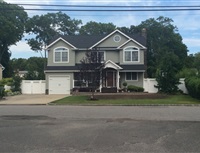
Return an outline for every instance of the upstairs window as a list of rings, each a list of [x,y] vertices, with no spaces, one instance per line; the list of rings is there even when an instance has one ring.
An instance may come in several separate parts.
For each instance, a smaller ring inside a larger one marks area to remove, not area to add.
[[[124,62],[138,62],[139,60],[139,49],[135,47],[128,47],[124,49]]]
[[[100,60],[100,62],[104,62],[105,60],[105,52],[103,51],[93,51],[91,52],[92,56],[91,54],[92,58],[92,60],[95,60],[92,62],[96,63],[97,61],[97,64]]]
[[[68,63],[69,61],[69,50],[67,48],[63,47],[58,47],[60,48],[56,48],[54,51],[54,62],[57,63]]]

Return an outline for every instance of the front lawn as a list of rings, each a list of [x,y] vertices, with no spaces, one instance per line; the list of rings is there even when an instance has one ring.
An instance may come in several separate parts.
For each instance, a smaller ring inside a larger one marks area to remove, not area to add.
[[[53,102],[50,104],[63,105],[136,105],[140,104],[144,105],[157,104],[166,104],[164,105],[171,104],[175,104],[173,105],[180,104],[200,104],[200,101],[191,97],[187,95],[176,95],[168,96],[164,98],[160,99],[122,99],[101,99],[93,101],[89,100],[89,96],[83,95],[76,95],[74,96],[70,96]]]

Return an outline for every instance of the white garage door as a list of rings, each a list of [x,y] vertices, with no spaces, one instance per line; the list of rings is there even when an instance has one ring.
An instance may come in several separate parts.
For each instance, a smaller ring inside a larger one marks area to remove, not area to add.
[[[70,77],[68,76],[49,76],[49,94],[70,94]]]

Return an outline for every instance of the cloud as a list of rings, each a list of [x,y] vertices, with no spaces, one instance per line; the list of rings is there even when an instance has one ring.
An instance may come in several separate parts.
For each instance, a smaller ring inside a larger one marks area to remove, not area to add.
[[[32,51],[28,44],[24,41],[22,41],[18,42],[16,45],[12,45],[10,48],[10,52],[11,50],[12,54],[11,58],[28,58],[33,56],[40,57],[41,57],[41,54],[36,52]]]
[[[183,42],[189,46],[194,47],[200,47],[200,38],[185,38],[184,37]],[[199,49],[200,51],[200,48]]]

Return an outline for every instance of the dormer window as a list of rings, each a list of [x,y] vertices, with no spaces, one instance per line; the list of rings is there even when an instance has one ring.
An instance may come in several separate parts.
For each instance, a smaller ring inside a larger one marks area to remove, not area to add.
[[[55,49],[54,50],[54,62],[57,63],[68,63],[69,61],[69,49],[64,47],[59,47]]]
[[[124,58],[124,62],[139,62],[139,49],[136,47],[126,47],[124,50],[124,55],[123,53]]]

